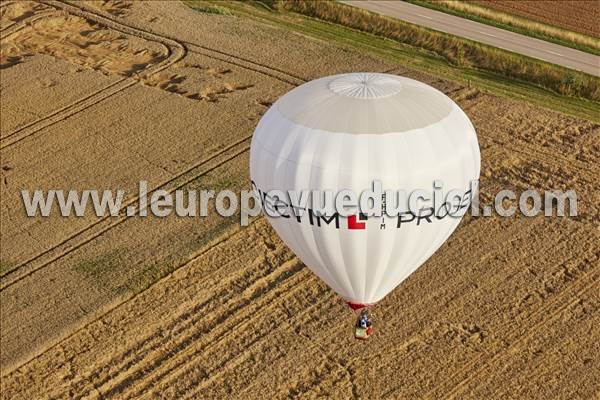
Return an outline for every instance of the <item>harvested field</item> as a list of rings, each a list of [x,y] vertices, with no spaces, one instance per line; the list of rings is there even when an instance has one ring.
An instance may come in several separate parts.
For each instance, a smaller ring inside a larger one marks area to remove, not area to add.
[[[166,58],[167,49],[158,44],[134,37],[130,37],[90,22],[80,16],[64,15],[50,15],[37,19],[4,38],[3,48],[10,48],[8,57],[17,57],[21,58],[31,53],[49,55],[91,69],[97,70],[109,74],[130,76],[141,70]]]
[[[180,3],[107,1],[72,4],[2,4],[2,46],[22,58],[1,70],[0,189],[0,310],[0,399],[75,398],[352,398],[490,398],[591,398],[600,391],[594,372],[600,369],[599,238],[600,125],[486,93],[347,48],[237,16],[197,13]],[[130,217],[122,210],[118,217],[25,217],[20,189],[125,189],[125,205],[138,205],[137,181],[147,180],[149,189],[248,189],[248,149],[254,126],[270,104],[287,91],[309,79],[341,72],[362,70],[394,72],[427,82],[455,99],[470,117],[478,132],[482,154],[481,201],[487,205],[499,189],[574,189],[579,197],[577,218],[467,217],[452,237],[432,258],[375,308],[377,333],[369,342],[356,342],[349,333],[355,318],[342,301],[300,262],[275,235],[261,216],[248,227],[239,227],[238,214],[224,220],[212,210],[206,218]]]
[[[518,1],[506,0],[476,0],[477,3],[488,7],[523,17],[553,25],[581,33],[600,38],[600,26],[598,22],[600,19],[600,7],[596,1],[580,0],[522,0]]]
[[[25,1],[17,1],[5,2],[0,9],[0,28],[5,29],[14,24],[32,17],[38,14],[52,10],[53,8],[39,2],[23,0]]]

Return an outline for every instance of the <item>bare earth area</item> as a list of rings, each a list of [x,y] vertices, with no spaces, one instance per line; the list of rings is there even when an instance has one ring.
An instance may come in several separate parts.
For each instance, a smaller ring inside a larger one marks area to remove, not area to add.
[[[600,5],[597,1],[591,0],[521,0],[517,1],[511,0],[477,0],[476,2],[484,6],[512,14],[560,27],[577,32],[600,38]]]
[[[600,216],[600,124],[540,109],[422,74],[393,63],[241,17],[195,12],[179,2],[96,2],[3,2],[1,6],[0,245],[0,386],[2,399],[74,398],[348,398],[591,398],[600,394],[600,231],[597,224]],[[578,217],[467,217],[441,250],[375,308],[376,334],[366,343],[353,340],[351,328],[355,318],[342,301],[300,262],[276,236],[261,216],[242,229],[237,215],[224,219],[212,211],[204,218],[108,217],[26,217],[20,189],[126,189],[125,205],[138,205],[137,182],[146,179],[150,189],[248,189],[248,153],[251,135],[260,117],[279,96],[312,78],[349,71],[389,72],[419,79],[447,93],[465,110],[477,129],[482,156],[481,202],[487,205],[500,189],[574,189],[578,196]]]

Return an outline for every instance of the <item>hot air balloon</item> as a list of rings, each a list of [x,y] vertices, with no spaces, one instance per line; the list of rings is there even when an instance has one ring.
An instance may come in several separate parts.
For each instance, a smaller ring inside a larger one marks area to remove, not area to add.
[[[444,188],[467,188],[478,179],[480,171],[480,152],[474,127],[460,107],[444,94],[431,86],[409,78],[382,73],[349,73],[316,79],[293,89],[273,104],[261,119],[252,138],[250,161],[250,173],[254,189],[264,202],[267,191],[330,190],[334,192],[349,189],[359,193],[371,187],[374,181],[381,180],[386,189],[403,190],[409,193],[418,189],[431,189],[434,181],[442,181]],[[447,239],[459,224],[461,218],[443,218],[433,217],[420,221],[413,215],[386,222],[380,218],[365,217],[361,214],[324,219],[310,213],[300,218],[292,216],[266,216],[274,230],[303,263],[344,299],[354,309],[370,307],[389,293],[429,258]],[[466,190],[468,203],[473,193]]]

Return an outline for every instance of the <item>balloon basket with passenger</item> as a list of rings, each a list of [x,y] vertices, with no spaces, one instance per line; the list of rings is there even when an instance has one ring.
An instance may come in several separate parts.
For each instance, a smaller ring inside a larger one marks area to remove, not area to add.
[[[374,332],[374,329],[372,323],[372,313],[370,312],[369,305],[360,304],[349,302],[346,303],[354,310],[357,311],[357,319],[354,328],[354,338],[361,340],[365,340],[372,336]]]

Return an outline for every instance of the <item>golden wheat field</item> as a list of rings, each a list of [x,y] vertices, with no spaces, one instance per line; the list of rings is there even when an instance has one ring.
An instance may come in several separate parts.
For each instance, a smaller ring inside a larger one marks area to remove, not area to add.
[[[535,107],[415,71],[383,59],[310,38],[270,24],[235,16],[196,12],[181,2],[63,1],[3,1],[1,5],[0,209],[1,227],[0,335],[1,399],[253,398],[459,398],[539,398],[588,399],[600,394],[600,191],[600,124]],[[481,201],[488,202],[499,189],[575,189],[579,198],[577,218],[466,217],[447,243],[375,308],[377,332],[368,342],[355,341],[351,329],[355,317],[339,297],[309,271],[276,236],[263,217],[254,218],[248,227],[239,227],[238,216],[224,219],[212,211],[207,218],[70,217],[27,218],[19,190],[125,188],[125,205],[137,205],[137,182],[147,179],[150,189],[206,188],[239,190],[250,186],[248,172],[250,138],[260,117],[279,96],[313,78],[350,71],[374,71],[403,75],[428,83],[454,99],[474,122],[482,152]]]

